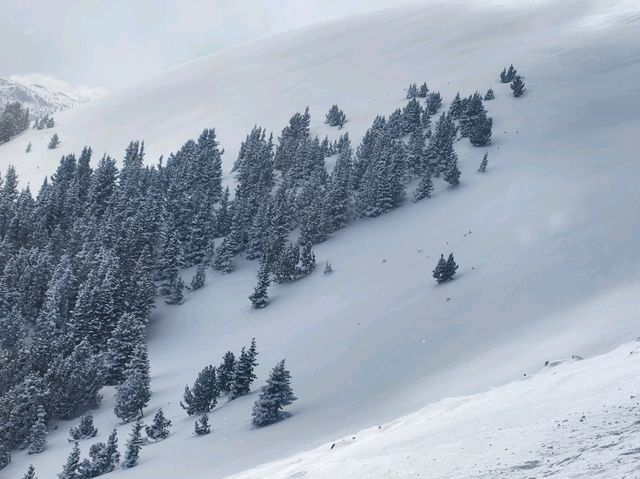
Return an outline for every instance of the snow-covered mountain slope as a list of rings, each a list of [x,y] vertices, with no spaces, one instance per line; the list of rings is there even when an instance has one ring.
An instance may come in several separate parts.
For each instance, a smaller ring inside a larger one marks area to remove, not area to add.
[[[493,87],[498,98],[486,104],[495,123],[487,175],[475,173],[484,150],[457,143],[463,183],[453,191],[439,183],[434,197],[372,220],[359,220],[316,248],[317,262],[331,261],[336,272],[325,277],[320,270],[302,281],[272,288],[272,303],[263,311],[252,310],[247,299],[255,283],[256,263],[240,262],[235,273],[223,277],[210,271],[207,287],[189,295],[182,307],[159,306],[149,335],[153,396],[145,421],[161,406],[175,425],[169,439],[143,448],[139,467],[112,473],[112,477],[217,478],[306,450],[357,430],[389,421],[443,397],[477,392],[538,370],[546,359],[603,352],[638,336],[637,301],[640,291],[640,231],[637,144],[640,104],[640,12],[634,2],[620,1],[445,2],[402,8],[296,31],[244,45],[184,65],[140,85],[57,116],[56,129],[63,143],[56,151],[45,149],[51,133],[31,131],[0,148],[0,167],[14,162],[22,179],[36,185],[53,170],[61,154],[91,145],[98,155],[105,151],[119,156],[130,139],[144,139],[150,162],[213,125],[226,151],[225,166],[229,171],[242,138],[256,122],[278,132],[292,113],[310,104],[314,133],[338,135],[322,124],[323,114],[336,102],[350,117],[345,128],[356,143],[377,114],[387,114],[403,104],[403,87],[423,80],[447,98]],[[255,432],[250,427],[250,410],[256,394],[220,406],[211,418],[215,432],[203,438],[193,437],[193,422],[178,405],[184,388],[207,363],[217,364],[226,349],[237,351],[255,335],[260,350],[257,388],[277,361],[286,357],[298,400],[290,409],[292,418]],[[42,477],[55,477],[68,454],[67,431],[73,422],[59,423],[46,452],[36,456],[17,453],[1,477],[19,477],[32,461]],[[460,266],[456,281],[436,287],[430,273],[439,254],[453,251]],[[526,77],[528,93],[518,100],[496,79],[501,68],[513,62]],[[110,388],[96,417],[102,441],[116,422]],[[118,426],[123,444],[131,426]],[[31,140],[34,151],[25,156],[23,146]],[[80,445],[85,456],[90,442]]]
[[[46,114],[51,114],[66,110],[78,105],[103,96],[108,92],[102,88],[92,88],[80,85],[71,85],[65,82],[46,75],[38,74],[30,74],[28,75],[12,75],[7,78],[0,78],[0,105],[18,101],[31,111],[32,117],[40,117]]]
[[[236,479],[270,478],[275,479],[311,478],[316,479],[402,478],[425,477],[436,479],[460,478],[481,479],[539,477],[604,478],[632,478],[640,475],[640,436],[638,382],[640,375],[640,345],[636,342],[626,344],[607,354],[584,361],[570,361],[544,370],[534,375],[477,395],[442,400],[415,413],[383,425],[375,426],[324,445],[308,452],[232,476]]]

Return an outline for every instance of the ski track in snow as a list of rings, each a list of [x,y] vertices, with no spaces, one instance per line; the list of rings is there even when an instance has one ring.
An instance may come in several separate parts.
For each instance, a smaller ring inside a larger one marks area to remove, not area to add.
[[[95,162],[105,151],[120,159],[129,140],[144,139],[148,162],[173,151],[204,128],[214,126],[225,150],[224,169],[229,172],[241,141],[256,122],[278,134],[293,113],[310,105],[313,133],[333,139],[348,131],[355,147],[377,114],[388,114],[405,103],[403,90],[411,82],[425,81],[448,101],[459,91],[465,95],[492,87],[497,97],[486,105],[495,122],[486,175],[475,173],[485,149],[457,142],[462,185],[450,191],[438,179],[433,198],[416,204],[409,203],[383,217],[357,221],[315,248],[319,269],[301,282],[271,287],[271,305],[254,312],[247,298],[255,284],[256,263],[239,259],[235,273],[225,276],[209,271],[205,288],[188,294],[184,306],[157,305],[149,335],[153,395],[144,419],[148,423],[160,406],[175,425],[168,439],[143,448],[137,468],[112,472],[108,477],[216,479],[302,452],[342,436],[401,417],[442,398],[476,393],[537,371],[544,361],[576,354],[592,357],[637,337],[640,288],[640,244],[638,133],[640,126],[640,28],[637,2],[584,0],[518,2],[461,0],[400,8],[303,29],[235,47],[175,68],[143,83],[56,116],[54,130],[28,131],[0,147],[0,169],[13,162],[22,180],[34,189],[54,171],[61,155],[92,145]],[[611,457],[601,477],[633,477],[632,466],[636,460],[631,403],[622,396],[588,405],[529,392],[554,415],[517,425],[517,413],[528,396],[522,385],[545,385],[536,377],[476,397],[438,402],[429,408],[450,408],[451,440],[439,447],[437,434],[419,448],[466,470],[446,469],[436,461],[430,477],[471,477],[475,474],[535,477],[555,471],[558,478],[581,465],[587,456]],[[178,405],[184,388],[207,363],[217,365],[226,350],[237,352],[255,336],[260,353],[253,394],[219,406],[211,416],[212,434],[201,438],[193,437],[193,422]],[[288,408],[291,418],[255,432],[250,427],[250,408],[274,363],[286,357],[298,401]],[[12,464],[0,472],[1,479],[21,478],[30,462],[41,479],[55,478],[68,454],[67,432],[77,420],[53,423],[46,452],[35,456],[16,451]],[[530,453],[511,456],[495,446],[481,448],[496,423],[502,401],[495,391],[522,395],[504,426]],[[119,425],[113,414],[113,388],[105,388],[103,405],[94,414],[101,442],[117,426],[122,450],[131,427]],[[605,368],[582,378],[594,381],[590,391],[623,389],[627,399],[638,375],[617,376]],[[460,267],[455,281],[437,287],[430,273],[439,254],[453,251]],[[511,62],[525,75],[528,93],[517,101],[496,77]],[[324,114],[335,102],[347,113],[348,122],[341,132],[323,125]],[[565,439],[592,446],[600,433],[604,449],[563,450]],[[454,424],[459,413],[484,403],[484,416],[469,413],[466,424]],[[362,477],[407,477],[389,467]],[[45,148],[54,131],[63,142],[56,151]],[[476,451],[472,465],[456,443]],[[334,274],[322,276],[324,261],[332,262]],[[557,371],[583,367],[586,362],[560,366]],[[93,441],[80,443],[83,458]],[[341,450],[356,449],[360,439]],[[182,273],[188,282],[194,270]],[[23,153],[30,140],[34,150]],[[354,459],[352,470],[364,465]]]

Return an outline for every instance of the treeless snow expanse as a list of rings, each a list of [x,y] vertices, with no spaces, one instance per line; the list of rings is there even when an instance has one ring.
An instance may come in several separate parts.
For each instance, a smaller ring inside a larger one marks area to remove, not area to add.
[[[584,361],[570,361],[547,367],[534,375],[476,395],[448,399],[436,402],[415,413],[385,424],[367,429],[301,454],[236,475],[232,479],[291,479],[428,478],[432,479],[465,478],[487,479],[541,477],[576,478],[632,478],[640,475],[640,399],[638,385],[640,374],[640,344],[628,343],[609,353]]]
[[[453,191],[438,180],[434,198],[405,206],[380,218],[357,221],[314,249],[320,266],[309,278],[271,289],[272,303],[263,311],[252,310],[247,298],[255,283],[256,263],[241,261],[230,276],[208,271],[207,287],[188,295],[183,307],[158,306],[149,335],[153,395],[144,420],[148,422],[160,406],[175,424],[169,439],[143,448],[138,468],[113,472],[112,477],[215,479],[306,450],[360,429],[385,423],[444,397],[475,393],[538,370],[546,359],[602,353],[638,336],[637,301],[640,291],[639,163],[637,154],[640,102],[640,17],[637,6],[621,0],[612,2],[437,2],[392,10],[301,30],[244,45],[186,64],[137,86],[58,116],[55,130],[29,132],[0,147],[0,167],[14,162],[22,179],[36,185],[53,172],[60,155],[89,144],[99,156],[104,150],[119,156],[131,138],[145,139],[149,162],[170,151],[206,127],[215,126],[225,151],[225,168],[229,171],[241,140],[255,122],[279,132],[293,112],[311,105],[313,131],[324,136],[323,114],[336,102],[350,118],[345,128],[356,143],[377,114],[388,114],[404,103],[404,88],[411,82],[426,82],[446,97],[494,87],[497,99],[486,104],[494,121],[494,141],[488,149],[473,148],[465,141],[457,143],[463,183]],[[214,430],[208,437],[193,437],[193,422],[178,405],[184,388],[207,363],[217,365],[226,349],[237,352],[255,336],[260,351],[256,391],[277,361],[286,357],[298,401],[289,408],[292,418],[261,430],[250,430],[250,412],[257,393],[221,406],[210,417]],[[58,423],[45,453],[31,457],[20,451],[1,477],[20,477],[32,461],[42,479],[58,473],[70,449],[66,435],[74,421]],[[103,405],[95,414],[102,441],[116,425],[123,445],[131,427],[119,425],[113,414],[113,390],[105,388]],[[460,266],[455,281],[437,287],[430,274],[439,255],[453,251]],[[528,90],[524,98],[513,99],[507,86],[497,83],[499,70],[513,62],[526,79]],[[60,148],[51,152],[44,147],[54,131],[63,139]],[[475,173],[485,149],[490,152],[487,174]],[[322,264],[329,259],[336,272],[323,277]],[[33,152],[23,154],[27,141],[33,142]],[[80,443],[85,457],[92,441]]]

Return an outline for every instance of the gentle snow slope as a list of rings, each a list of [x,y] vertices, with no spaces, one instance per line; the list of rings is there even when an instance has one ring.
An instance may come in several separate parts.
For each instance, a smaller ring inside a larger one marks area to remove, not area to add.
[[[467,478],[485,479],[539,477],[620,479],[638,477],[640,473],[640,435],[638,378],[640,374],[640,345],[635,341],[612,352],[586,361],[570,362],[547,368],[534,376],[477,395],[443,400],[395,421],[359,432],[300,455],[233,476],[233,479],[292,479],[311,478],[315,479],[424,478],[434,479]]]
[[[144,448],[138,468],[112,473],[120,478],[217,478],[311,448],[351,432],[397,418],[442,397],[476,392],[537,370],[546,359],[600,353],[638,336],[637,299],[640,294],[640,235],[637,143],[640,129],[640,25],[638,7],[621,0],[612,2],[580,1],[548,2],[449,2],[387,11],[290,33],[240,46],[180,67],[136,87],[58,117],[62,146],[51,153],[44,146],[51,132],[26,132],[24,142],[33,141],[34,151],[25,156],[21,140],[0,146],[0,166],[15,162],[22,177],[35,184],[51,173],[60,155],[90,143],[96,152],[120,153],[131,138],[145,139],[150,162],[210,125],[217,127],[229,169],[241,139],[255,122],[278,131],[294,111],[311,105],[314,131],[324,135],[323,115],[334,102],[344,108],[350,120],[345,128],[356,142],[378,113],[387,113],[404,104],[402,90],[408,83],[425,81],[447,97],[493,86],[498,99],[486,104],[495,122],[487,175],[475,173],[484,150],[470,147],[466,141],[456,144],[463,173],[460,188],[448,190],[439,182],[435,197],[376,219],[356,222],[315,249],[319,264],[330,259],[336,272],[324,278],[321,270],[296,283],[272,288],[272,303],[263,311],[252,310],[247,299],[254,285],[256,264],[241,261],[235,273],[224,277],[210,271],[207,288],[188,295],[183,307],[159,306],[149,337],[154,393],[145,421],[161,406],[175,425],[170,439]],[[277,361],[286,357],[298,400],[291,408],[292,418],[256,432],[250,429],[250,410],[256,394],[222,405],[211,417],[215,432],[204,438],[192,437],[193,423],[178,406],[184,387],[205,364],[216,363],[227,349],[237,351],[255,335],[261,355],[256,390]],[[57,474],[70,449],[65,436],[71,423],[60,423],[46,452],[37,456],[15,453],[13,463],[0,477],[19,477],[32,461],[44,479]],[[461,266],[455,282],[436,287],[430,275],[438,255],[452,251]],[[514,100],[506,86],[496,83],[498,72],[512,61],[527,78],[528,95]],[[104,406],[95,413],[102,441],[116,422],[111,389],[105,391]],[[122,444],[131,426],[119,427]],[[91,442],[80,444],[84,456]]]

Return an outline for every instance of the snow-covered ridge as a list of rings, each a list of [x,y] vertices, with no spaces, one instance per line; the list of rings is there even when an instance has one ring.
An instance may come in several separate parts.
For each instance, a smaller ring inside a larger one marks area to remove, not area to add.
[[[616,479],[640,474],[640,421],[640,393],[638,387],[640,372],[640,343],[636,342],[624,345],[609,353],[582,361],[571,360],[554,367],[548,366],[534,375],[476,395],[441,400],[415,413],[382,425],[363,430],[306,452],[231,477],[235,479],[352,479],[425,477],[435,479],[461,478],[472,479],[539,477],[578,478],[598,477]]]
[[[19,101],[36,117],[59,112],[106,95],[108,91],[102,88],[92,88],[81,85],[73,85],[47,75],[39,74],[29,74],[25,75],[12,75],[6,78],[0,78],[0,104],[4,105],[5,103]]]

